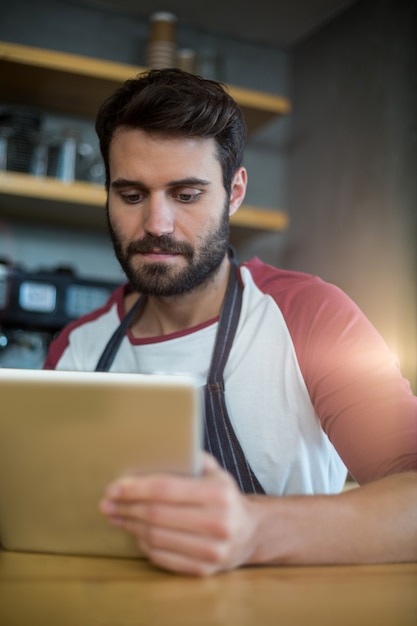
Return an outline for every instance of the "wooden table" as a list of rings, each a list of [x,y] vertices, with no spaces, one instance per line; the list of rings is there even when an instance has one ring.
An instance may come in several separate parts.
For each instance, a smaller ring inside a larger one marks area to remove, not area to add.
[[[245,568],[203,579],[175,575],[156,569],[144,560],[87,558],[2,552],[0,556],[0,625],[5,626],[174,626],[346,626],[417,626],[417,563],[374,566],[297,567],[267,567]]]

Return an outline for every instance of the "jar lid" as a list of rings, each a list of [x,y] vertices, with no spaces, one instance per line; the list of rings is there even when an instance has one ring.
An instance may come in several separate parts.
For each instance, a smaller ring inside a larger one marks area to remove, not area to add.
[[[160,11],[162,12],[155,12],[148,18],[152,21],[176,21],[177,17],[172,13],[168,12],[164,12]]]

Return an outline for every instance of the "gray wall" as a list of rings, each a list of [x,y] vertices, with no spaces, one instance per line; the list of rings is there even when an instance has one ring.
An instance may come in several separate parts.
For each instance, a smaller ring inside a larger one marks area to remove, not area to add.
[[[416,3],[412,0],[361,0],[343,15],[293,50],[294,107],[290,173],[290,201],[291,223],[284,263],[287,267],[311,272],[339,285],[353,297],[377,327],[400,359],[404,373],[416,384],[416,247],[417,121],[416,98],[417,56]]]

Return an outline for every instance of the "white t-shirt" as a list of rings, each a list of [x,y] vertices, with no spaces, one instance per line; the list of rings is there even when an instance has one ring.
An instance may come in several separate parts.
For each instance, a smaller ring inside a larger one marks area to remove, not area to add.
[[[240,266],[240,277],[243,284],[243,300],[237,332],[224,372],[226,402],[230,419],[245,456],[266,493],[275,495],[333,493],[341,491],[346,477],[346,466],[357,482],[367,482],[387,474],[417,467],[417,399],[412,395],[408,382],[401,376],[395,359],[380,336],[354,303],[338,288],[308,274],[279,270],[253,259]],[[143,339],[134,338],[128,330],[111,367],[112,371],[153,373],[192,374],[205,385],[219,320],[215,319],[175,334]],[[128,286],[124,285],[114,292],[105,306],[70,324],[51,345],[44,367],[71,370],[94,370],[104,348],[123,317],[123,300]]]

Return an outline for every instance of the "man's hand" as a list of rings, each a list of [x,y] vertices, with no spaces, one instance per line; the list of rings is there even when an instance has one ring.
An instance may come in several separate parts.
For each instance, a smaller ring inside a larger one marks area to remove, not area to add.
[[[254,500],[240,492],[233,478],[221,468],[213,457],[204,452],[202,477],[196,478],[165,474],[135,475],[121,478],[110,485],[99,507],[112,524],[134,535],[140,548],[155,565],[177,572],[202,576],[233,568],[249,561],[255,547],[256,527],[256,508]]]
[[[121,478],[110,485],[101,504],[101,510],[113,524],[134,535],[141,549],[153,563],[176,572],[202,576],[248,564],[293,564],[297,565],[415,561],[417,557],[417,471],[387,476],[361,487],[337,495],[295,496],[282,497],[242,495],[233,478],[222,469],[213,458],[205,453],[202,477],[194,478],[165,474]]]

